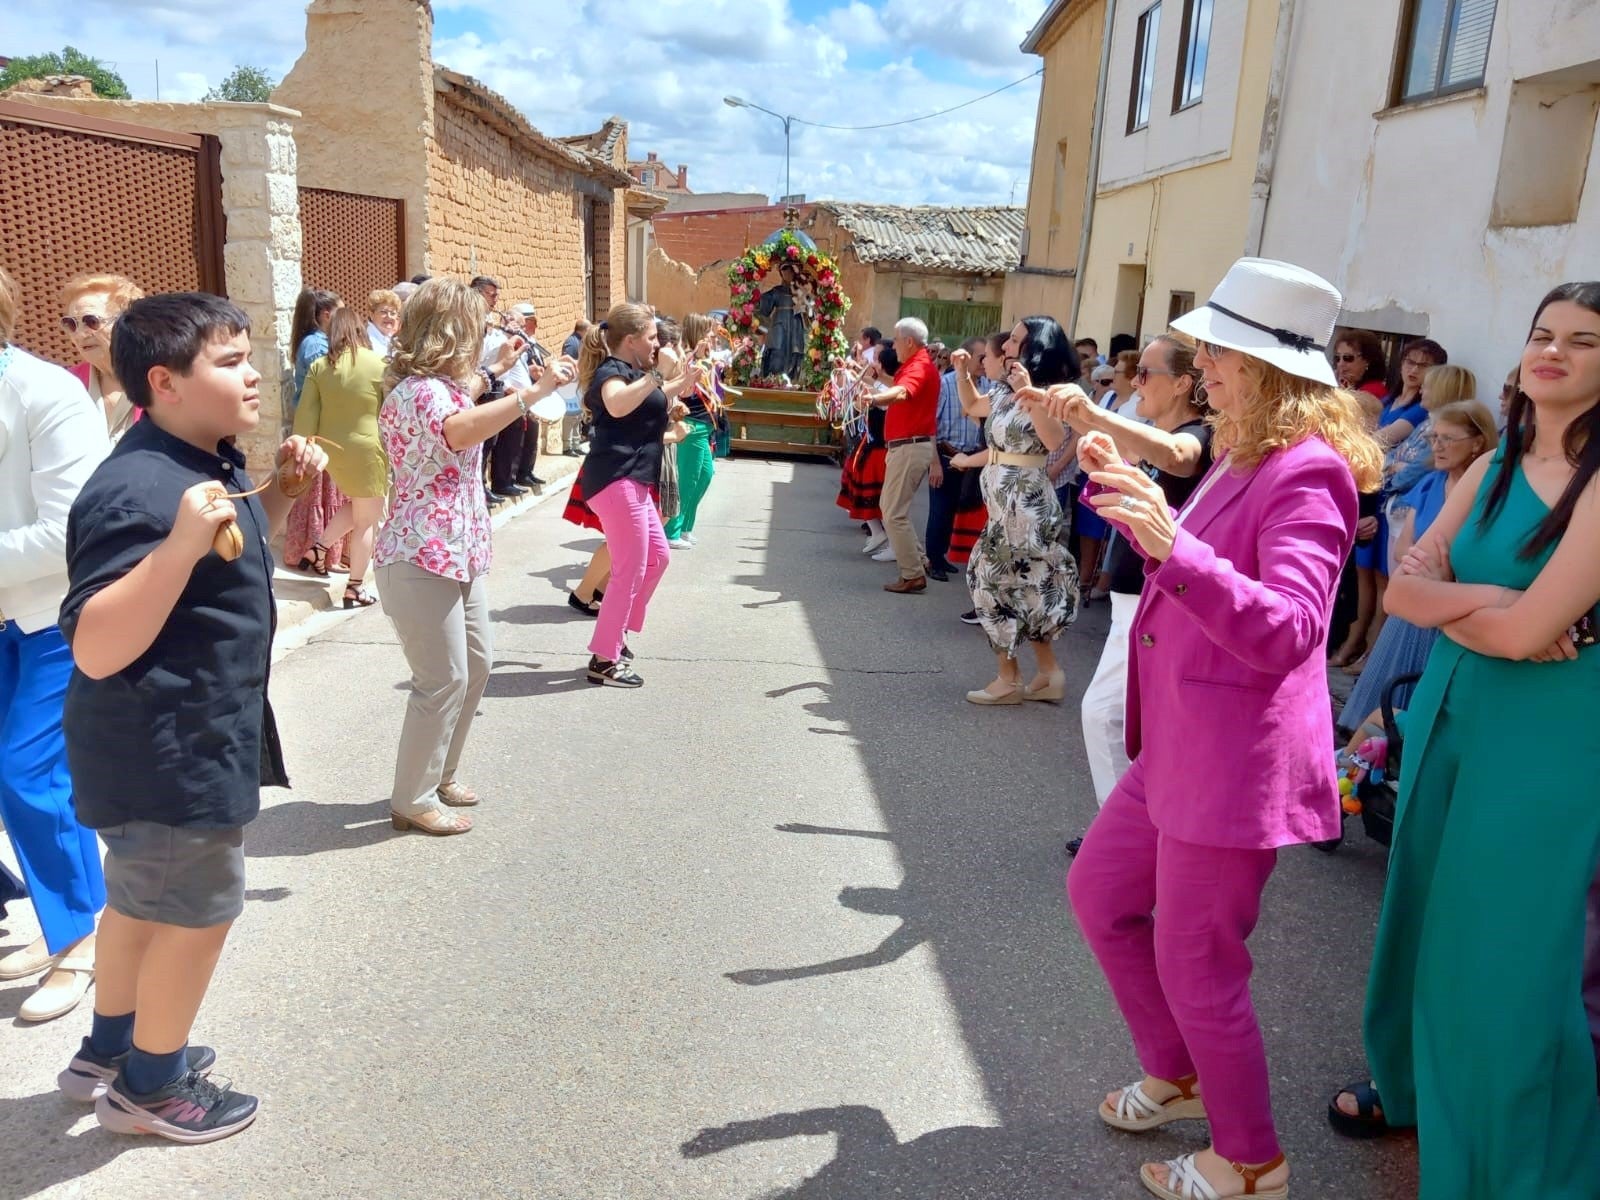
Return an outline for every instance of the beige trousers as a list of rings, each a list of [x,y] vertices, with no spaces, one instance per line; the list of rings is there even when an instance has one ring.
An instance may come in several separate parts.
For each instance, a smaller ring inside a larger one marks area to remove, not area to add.
[[[935,451],[934,443],[929,441],[888,448],[886,456],[886,472],[880,500],[883,524],[896,558],[901,579],[914,579],[924,576],[924,550],[921,539],[910,518],[912,503],[918,490],[928,478]]]
[[[409,817],[439,806],[435,790],[454,779],[463,748],[492,669],[492,647],[485,578],[465,583],[430,573],[412,563],[400,562],[377,568],[376,579],[385,612],[395,627],[412,676],[397,757],[391,803],[393,811]]]

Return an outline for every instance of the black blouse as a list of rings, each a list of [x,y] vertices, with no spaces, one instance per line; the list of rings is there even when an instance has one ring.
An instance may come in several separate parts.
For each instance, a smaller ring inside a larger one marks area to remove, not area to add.
[[[667,396],[658,386],[633,411],[622,417],[612,416],[601,398],[604,383],[616,378],[626,385],[638,380],[644,372],[614,357],[608,357],[599,365],[585,392],[584,403],[595,425],[589,451],[579,472],[579,486],[584,497],[592,497],[617,480],[629,479],[653,488],[659,486],[663,451],[663,438],[669,426]]]

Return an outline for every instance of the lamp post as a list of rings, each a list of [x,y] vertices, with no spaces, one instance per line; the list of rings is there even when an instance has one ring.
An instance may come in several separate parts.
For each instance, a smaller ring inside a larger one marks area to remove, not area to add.
[[[790,140],[792,117],[783,115],[739,97],[730,95],[724,97],[724,103],[730,107],[754,109],[775,117],[782,122],[785,136],[785,196],[793,194],[790,176]]]

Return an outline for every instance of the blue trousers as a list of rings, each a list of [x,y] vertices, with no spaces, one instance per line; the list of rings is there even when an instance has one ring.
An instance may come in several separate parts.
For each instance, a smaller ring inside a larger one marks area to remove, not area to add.
[[[49,951],[55,954],[95,930],[95,918],[106,901],[97,837],[76,821],[62,725],[63,703],[74,660],[56,626],[26,635],[13,623],[0,627],[0,815],[18,859]]]

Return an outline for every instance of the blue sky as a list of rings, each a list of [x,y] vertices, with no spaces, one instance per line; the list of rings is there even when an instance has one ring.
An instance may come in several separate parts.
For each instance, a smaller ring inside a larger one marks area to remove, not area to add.
[[[588,131],[612,113],[630,120],[630,146],[637,157],[652,149],[668,164],[687,163],[694,190],[779,193],[783,185],[783,138],[780,122],[757,112],[726,108],[720,100],[728,92],[795,117],[835,124],[870,124],[947,108],[1036,70],[1041,61],[1016,49],[1047,0],[516,0],[435,0],[434,60],[483,79],[552,136]],[[10,0],[0,24],[0,54],[29,54],[68,44],[117,64],[136,96],[155,97],[155,60],[160,59],[162,99],[196,99],[240,61],[283,75],[304,46],[303,6],[290,0],[76,0]],[[827,132],[796,126],[792,146],[793,189],[814,198],[901,203],[1023,203],[1039,85],[1032,81],[947,117],[874,134]]]

